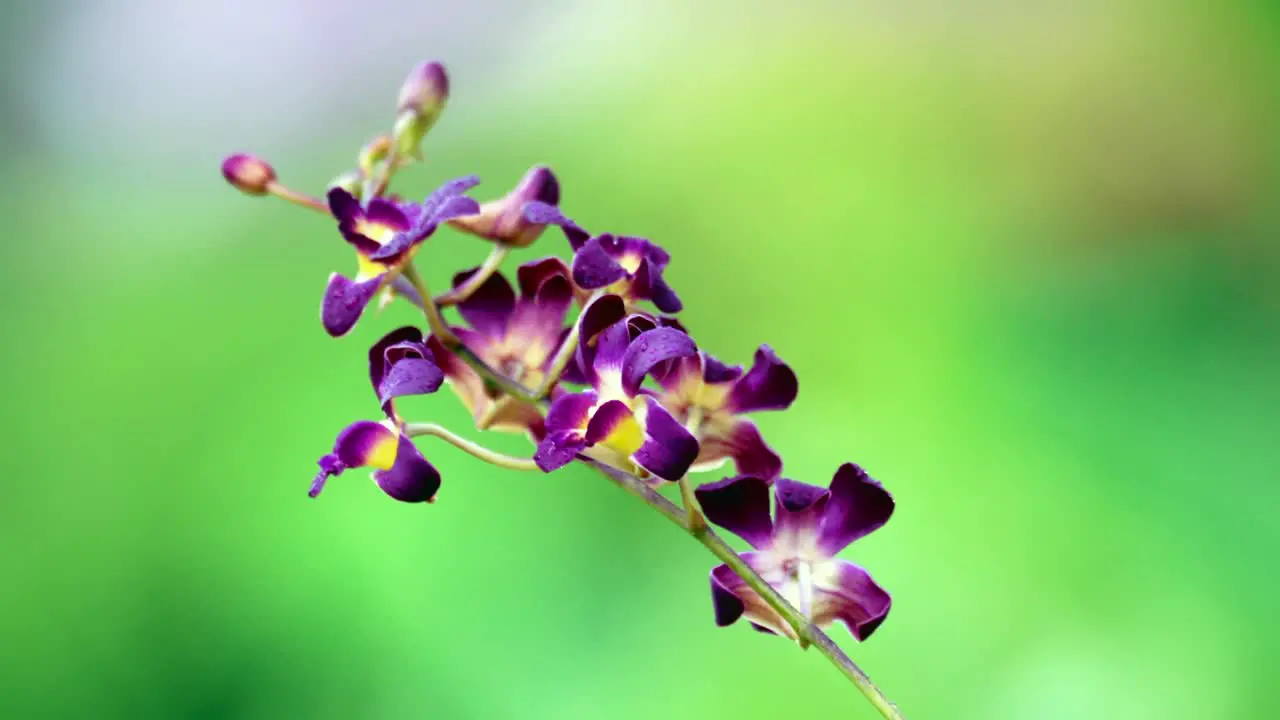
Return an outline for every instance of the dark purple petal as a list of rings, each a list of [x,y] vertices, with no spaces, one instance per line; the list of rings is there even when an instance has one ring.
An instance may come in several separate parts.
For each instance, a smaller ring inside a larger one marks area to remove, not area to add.
[[[720,565],[711,571],[712,596],[717,625],[722,627],[731,624],[741,617],[745,617],[756,629],[790,637],[795,636],[788,623],[780,616],[744,581],[728,565]],[[776,571],[771,560],[765,553],[747,552],[741,554],[742,559],[777,589],[783,580]]]
[[[339,435],[335,443],[333,453],[342,464],[348,468],[371,466],[382,469],[389,469],[394,462],[397,437],[397,433],[379,422],[368,421],[358,421],[345,428]]]
[[[793,371],[766,345],[761,345],[755,353],[753,365],[747,373],[740,378],[730,390],[727,407],[731,412],[742,413],[758,410],[778,410],[787,408],[795,400],[798,390],[798,381]]]
[[[563,260],[557,257],[548,257],[522,264],[517,270],[517,283],[519,287],[521,297],[532,299],[537,296],[540,288],[549,281],[555,278],[560,278],[566,281],[571,281],[570,270]]]
[[[373,475],[374,482],[388,495],[398,501],[411,503],[432,501],[441,484],[441,479],[437,470],[426,460],[407,436],[401,435],[398,442],[398,447],[394,464],[388,470],[374,470]]]
[[[534,456],[534,461],[539,468],[545,472],[551,472],[568,464],[583,450],[588,446],[580,431],[568,430],[559,432],[549,432],[539,444]]]
[[[675,313],[681,311],[683,307],[682,301],[666,282],[662,275],[658,274],[653,277],[650,292],[651,300],[658,309],[665,313]]]
[[[552,434],[567,431],[584,431],[588,423],[591,409],[597,403],[597,395],[593,392],[584,392],[563,395],[555,400],[549,408],[546,420],[547,431]]]
[[[699,452],[698,440],[682,425],[653,397],[645,397],[648,406],[644,421],[644,430],[647,437],[643,444],[633,455],[633,460],[640,466],[655,476],[668,481],[677,481],[686,474]]]
[[[854,541],[881,527],[888,521],[894,510],[894,500],[878,481],[872,479],[861,467],[847,462],[836,471],[830,486],[830,499],[825,510],[819,538],[819,547],[825,554],[833,556]]]
[[[718,627],[725,627],[731,625],[741,617],[745,610],[745,605],[735,592],[745,589],[749,590],[745,583],[729,566],[722,564],[713,569],[710,575],[715,622]]]
[[[734,381],[742,376],[744,370],[739,366],[733,366],[727,365],[710,355],[705,355],[703,370],[703,379],[710,384],[715,384]]]
[[[384,198],[372,198],[363,212],[366,222],[385,226],[399,232],[407,231],[410,226],[409,219],[396,203]]]
[[[592,290],[606,287],[629,276],[627,270],[606,252],[602,244],[602,237],[587,240],[575,253],[572,266],[572,276],[576,285],[585,290]]]
[[[486,280],[469,298],[458,304],[458,309],[463,318],[477,331],[492,338],[499,339],[505,336],[508,322],[515,306],[516,299],[515,294],[508,281],[499,273],[495,273]],[[473,269],[457,274],[453,281],[455,289],[467,280],[477,269]]]
[[[739,473],[755,475],[771,482],[779,477],[782,471],[782,459],[764,441],[755,424],[745,419],[735,424],[730,436],[730,442],[733,448],[732,456]]]
[[[588,232],[584,230],[563,214],[561,210],[553,204],[537,201],[525,203],[522,212],[523,216],[527,222],[544,225],[553,224],[561,227],[572,248],[576,251],[584,245],[590,236]]]
[[[665,361],[696,356],[698,352],[696,344],[687,334],[673,328],[660,327],[645,331],[628,345],[621,363],[623,389],[629,395],[636,395],[646,375],[657,365]]]
[[[405,357],[391,366],[379,388],[379,399],[385,412],[391,415],[391,402],[394,398],[409,395],[420,395],[433,393],[438,390],[445,378],[443,371],[430,359],[423,358]]]
[[[866,640],[888,615],[891,605],[891,595],[877,584],[863,568],[843,560],[834,560],[828,572],[816,574],[813,613],[813,621],[820,626],[825,626],[836,620],[844,622],[854,637],[860,641]]]
[[[790,547],[808,547],[816,543],[822,520],[824,510],[830,496],[829,489],[798,482],[784,478],[779,478],[773,483],[776,502],[775,543]]]
[[[631,409],[621,400],[611,400],[602,404],[591,415],[585,434],[586,444],[591,445],[605,443],[627,456],[636,451],[643,441],[642,432]]]
[[[391,331],[373,345],[368,353],[370,377],[373,388],[378,392],[391,361],[386,355],[388,348],[405,343],[423,344],[423,333],[415,326],[404,326]]]
[[[385,274],[363,281],[353,281],[334,272],[330,277],[322,302],[321,313],[322,324],[330,336],[337,337],[343,336],[353,328],[369,302],[378,292],[385,278]]]
[[[758,549],[767,549],[770,545],[773,532],[773,525],[770,513],[770,486],[764,479],[748,475],[742,475],[697,487],[694,492],[704,514],[709,521],[737,535]]]
[[[341,226],[353,224],[364,216],[360,202],[352,194],[341,188],[335,187],[329,190],[327,194],[328,205],[331,213]]]

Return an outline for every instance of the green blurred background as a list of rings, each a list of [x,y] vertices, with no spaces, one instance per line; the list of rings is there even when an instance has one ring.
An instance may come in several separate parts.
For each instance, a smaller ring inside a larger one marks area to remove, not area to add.
[[[682,318],[710,352],[739,363],[766,341],[797,369],[803,390],[791,411],[758,418],[793,477],[823,484],[842,461],[859,461],[897,495],[895,520],[847,552],[895,594],[892,617],[865,645],[834,634],[912,719],[1276,718],[1278,502],[1280,408],[1280,23],[1269,4],[1172,2],[952,3],[805,2],[780,6],[664,2],[227,3],[201,7],[141,1],[10,4],[4,24],[4,245],[6,468],[0,530],[0,716],[18,718],[689,718],[876,715],[821,657],[740,627],[713,627],[706,574],[713,560],[648,509],[581,468],[541,477],[493,470],[427,438],[419,444],[446,476],[435,506],[392,503],[358,474],[335,481],[320,501],[305,498],[315,461],[347,421],[377,415],[363,370],[368,342],[415,314],[398,306],[339,342],[323,335],[316,312],[327,273],[354,270],[353,258],[323,217],[230,191],[216,171],[223,153],[249,148],[272,160],[288,184],[317,192],[389,118],[400,79],[418,59],[439,56],[453,71],[453,103],[400,188],[417,195],[458,174],[480,173],[482,199],[505,192],[532,162],[549,162],[564,181],[566,210],[586,226],[652,236],[674,254],[668,277],[687,303]],[[484,257],[484,244],[451,232],[434,237],[418,263],[436,283]],[[415,416],[466,429],[465,413],[444,393],[412,405]],[[516,262],[568,249],[554,232]],[[495,446],[525,453],[522,440],[501,436]]]

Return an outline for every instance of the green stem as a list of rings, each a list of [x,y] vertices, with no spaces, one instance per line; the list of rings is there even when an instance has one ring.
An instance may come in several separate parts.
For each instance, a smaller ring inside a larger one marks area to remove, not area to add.
[[[481,460],[497,466],[513,470],[528,471],[538,470],[537,466],[532,459],[518,458],[493,451],[478,444],[461,437],[444,427],[433,423],[409,423],[404,426],[404,433],[411,437],[424,436],[430,436],[442,439],[473,456]]]
[[[485,380],[492,383],[506,393],[535,404],[540,398],[521,384],[497,372],[463,343],[447,325],[426,283],[413,265],[409,264],[403,269],[402,274],[423,299],[423,311],[431,333],[448,349],[470,366]]]
[[[691,526],[687,512],[668,500],[640,479],[622,471],[594,460],[585,460],[586,463],[641,500],[688,533],[731,569],[776,612],[783,618],[792,629],[801,644],[815,647],[852,682],[886,720],[906,720],[900,711],[844,651],[827,635],[814,625],[750,567],[733,548],[726,543],[708,526],[697,527]]]
[[[491,251],[482,264],[469,278],[456,288],[435,298],[435,303],[440,307],[452,306],[463,302],[469,298],[489,279],[496,273],[509,252],[509,247],[504,244],[497,244]]]
[[[291,189],[274,181],[267,186],[268,193],[273,196],[299,206],[320,212],[328,215],[330,211],[326,202],[319,199]]]

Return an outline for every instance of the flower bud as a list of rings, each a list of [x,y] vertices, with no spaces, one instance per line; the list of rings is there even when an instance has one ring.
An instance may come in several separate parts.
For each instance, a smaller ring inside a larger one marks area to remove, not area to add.
[[[238,153],[227,157],[222,164],[222,173],[227,182],[242,192],[251,195],[265,195],[277,178],[275,170],[266,162],[250,154]]]
[[[482,204],[478,214],[461,217],[450,222],[453,227],[513,247],[527,247],[537,239],[545,228],[545,224],[529,222],[524,216],[523,209],[528,202],[538,202],[557,206],[560,199],[559,181],[548,167],[539,165],[531,168],[516,187],[504,197]]]
[[[394,128],[395,148],[401,156],[415,155],[424,136],[434,124],[444,108],[448,98],[449,82],[443,64],[433,61],[421,63],[412,71],[402,86],[397,105],[397,117]]]

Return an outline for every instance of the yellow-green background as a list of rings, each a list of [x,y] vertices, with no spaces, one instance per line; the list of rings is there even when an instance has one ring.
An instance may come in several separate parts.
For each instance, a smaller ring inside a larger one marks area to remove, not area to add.
[[[213,60],[182,81],[116,88],[91,54],[51,56],[42,39],[83,24],[92,2],[30,5],[7,20],[3,273],[5,477],[0,503],[0,716],[18,718],[567,718],[874,717],[874,713],[821,657],[740,627],[714,628],[706,576],[712,558],[646,508],[581,468],[544,476],[493,470],[427,438],[420,445],[446,477],[435,506],[397,505],[354,472],[307,500],[314,462],[345,423],[379,413],[364,373],[367,343],[414,314],[399,306],[338,341],[323,335],[316,313],[327,273],[355,270],[350,252],[323,217],[229,191],[216,173],[220,153],[251,148],[273,159],[287,182],[313,191],[351,164],[356,147],[380,127],[405,69],[423,56],[442,55],[454,73],[453,103],[401,187],[414,196],[457,174],[480,173],[479,198],[504,192],[532,162],[549,162],[563,179],[565,209],[587,227],[652,236],[674,255],[667,277],[687,304],[682,318],[707,350],[738,363],[767,341],[799,372],[802,393],[791,411],[758,418],[794,478],[823,484],[841,461],[861,462],[897,496],[894,521],[847,551],[895,595],[892,616],[867,644],[834,634],[912,718],[1177,720],[1276,717],[1280,395],[1280,49],[1276,17],[1265,3],[808,3],[780,6],[610,2],[512,10],[493,34],[472,6],[454,38],[445,9],[414,45],[379,42],[378,28],[413,4],[370,4],[368,24],[352,24],[305,76]],[[243,37],[231,21],[203,51],[198,22],[177,24],[155,42],[229,56],[270,41],[289,56],[288,21],[263,31],[245,4]],[[436,283],[484,257],[481,242],[443,231],[421,253],[419,264]],[[415,416],[465,429],[466,419],[447,392],[412,404]],[[291,92],[311,99],[309,117],[262,115],[253,98]],[[568,251],[557,232],[519,259]],[[215,127],[235,128],[236,141],[208,141]],[[523,453],[521,440],[497,438],[496,447]]]

